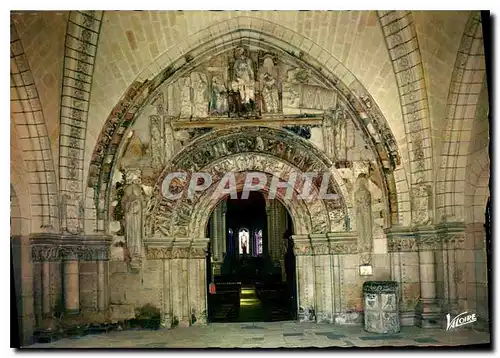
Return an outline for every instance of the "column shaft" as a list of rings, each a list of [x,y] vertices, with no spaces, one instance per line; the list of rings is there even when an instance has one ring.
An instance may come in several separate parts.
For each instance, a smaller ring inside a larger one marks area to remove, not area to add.
[[[80,308],[79,285],[79,264],[78,260],[73,260],[69,261],[65,261],[63,264],[64,274],[64,298],[65,310],[69,313],[78,313]]]

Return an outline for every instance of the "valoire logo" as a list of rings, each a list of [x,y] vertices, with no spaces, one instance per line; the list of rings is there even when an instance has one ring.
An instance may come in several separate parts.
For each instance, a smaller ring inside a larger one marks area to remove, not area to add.
[[[446,314],[447,322],[447,326],[446,330],[448,331],[451,329],[453,329],[467,324],[472,323],[477,321],[476,314],[471,314],[467,315],[467,312],[463,312],[455,317],[451,321],[450,318],[451,318],[450,314]]]

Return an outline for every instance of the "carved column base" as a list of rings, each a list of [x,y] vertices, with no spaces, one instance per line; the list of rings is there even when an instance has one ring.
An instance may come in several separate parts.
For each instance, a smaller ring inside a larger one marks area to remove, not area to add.
[[[316,323],[333,323],[334,321],[333,316],[331,312],[325,312],[317,311],[316,314]]]
[[[415,310],[415,322],[418,327],[425,328],[440,328],[442,325],[442,310],[438,303],[437,299],[423,299],[421,298],[418,303]]]
[[[182,327],[186,328],[191,326],[191,323],[189,318],[185,317],[180,320],[179,319],[178,326],[178,327]]]
[[[306,308],[300,307],[298,313],[298,321],[301,322],[314,322],[316,321],[316,317],[315,313],[314,308],[310,307]]]
[[[206,311],[202,311],[204,312],[201,312],[197,318],[197,320],[192,324],[195,325],[207,325],[208,321]]]
[[[165,313],[161,314],[160,322],[160,326],[163,328],[167,329],[171,329],[172,325],[172,316],[168,313]]]
[[[461,313],[459,307],[458,302],[457,300],[453,300],[444,304],[442,308],[442,315],[443,317],[447,315],[446,314],[450,313],[453,316],[455,316]]]

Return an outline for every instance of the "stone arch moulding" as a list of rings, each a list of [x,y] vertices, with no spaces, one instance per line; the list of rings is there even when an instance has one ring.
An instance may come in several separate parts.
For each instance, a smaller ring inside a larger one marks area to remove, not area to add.
[[[482,99],[481,95],[487,96],[486,92],[481,93],[485,74],[485,64],[481,16],[479,12],[472,12],[466,25],[458,51],[450,85],[447,103],[447,112],[446,127],[441,155],[441,165],[437,174],[437,195],[436,199],[438,220],[446,222],[460,222],[464,220],[464,208],[465,200],[463,188],[465,187],[468,173],[466,173],[467,158],[474,120],[477,114],[478,103]]]
[[[31,204],[31,232],[35,233],[43,231],[53,231],[58,229],[58,216],[59,218],[57,181],[53,158],[43,112],[35,81],[14,23],[11,21],[11,73],[11,119],[14,123],[18,135],[17,140],[27,167],[29,192]]]
[[[71,11],[68,20],[65,44],[65,50],[63,76],[61,93],[59,170],[61,198],[61,230],[67,233],[78,234],[84,231],[84,212],[85,208],[84,185],[84,157],[88,115],[94,66],[96,57],[103,13],[102,11]]]
[[[226,173],[231,172],[235,173],[237,190],[242,189],[247,171],[265,173],[267,179],[263,192],[269,192],[272,176],[277,176],[283,181],[287,181],[292,173],[327,173],[331,175],[327,193],[338,193],[338,200],[305,200],[297,199],[301,185],[296,182],[293,199],[283,198],[283,193],[278,192],[277,197],[289,211],[294,221],[297,233],[301,234],[348,230],[350,226],[346,219],[352,217],[350,195],[344,185],[338,185],[339,177],[329,158],[306,141],[296,135],[283,130],[252,126],[235,129],[224,129],[202,136],[179,153],[163,171],[159,177],[153,191],[151,210],[149,214],[150,225],[159,228],[163,235],[171,236],[175,235],[196,237],[202,235],[209,214],[222,198],[212,198],[213,193]],[[174,183],[178,191],[186,194],[191,172],[201,172],[210,174],[213,179],[211,186],[203,193],[199,193],[191,200],[168,200],[162,196],[163,181],[167,174],[174,172],[182,172],[187,174],[185,178]],[[320,183],[313,183],[312,192],[313,196],[318,197]]]
[[[394,168],[400,165],[400,157],[397,143],[386,121],[377,105],[358,80],[341,64],[326,51],[299,34],[271,22],[247,17],[241,17],[216,24],[183,41],[161,56],[143,72],[130,87],[108,117],[95,148],[90,162],[87,185],[93,190],[93,198],[95,206],[96,230],[104,232],[108,209],[111,176],[123,148],[127,132],[146,104],[151,103],[160,85],[173,81],[209,57],[240,45],[266,46],[276,52],[291,57],[301,65],[320,76],[328,86],[336,91],[351,113],[356,125],[362,130],[378,161],[379,166],[383,170],[385,182],[383,188],[386,200],[386,205],[389,209],[388,225],[398,223],[397,204],[400,199],[397,192],[393,174]],[[278,38],[276,33],[281,33]]]

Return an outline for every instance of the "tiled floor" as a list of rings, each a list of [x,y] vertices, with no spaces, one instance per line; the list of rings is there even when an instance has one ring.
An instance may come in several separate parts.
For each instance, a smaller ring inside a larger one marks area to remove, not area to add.
[[[65,338],[55,342],[34,344],[29,348],[206,348],[210,347],[231,348],[247,348],[258,347],[265,348],[294,347],[336,347],[405,346],[438,346],[449,345],[482,344],[490,342],[489,333],[476,331],[469,329],[460,329],[453,331],[449,331],[433,329],[421,329],[417,327],[403,327],[400,333],[387,335],[368,333],[359,326],[342,326],[307,323],[289,322],[247,323],[216,323],[205,326],[197,326],[154,331],[146,330],[137,330],[117,331],[95,335],[89,335],[74,339]]]

